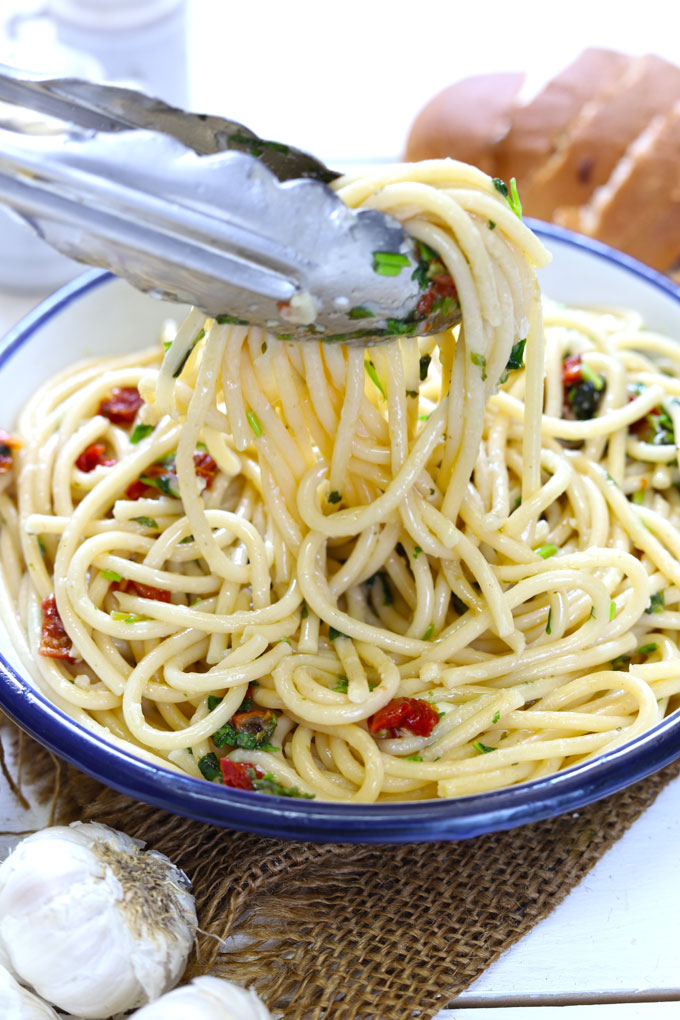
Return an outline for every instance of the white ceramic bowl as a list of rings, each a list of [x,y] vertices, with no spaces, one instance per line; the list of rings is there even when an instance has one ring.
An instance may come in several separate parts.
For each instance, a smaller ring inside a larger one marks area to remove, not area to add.
[[[0,622],[0,705],[27,731],[68,761],[128,795],[181,814],[227,826],[276,836],[321,841],[390,842],[464,838],[567,812],[623,787],[659,769],[680,754],[680,715],[670,716],[648,732],[616,750],[552,776],[507,789],[458,799],[399,804],[357,805],[286,799],[233,790],[156,767],[100,740],[54,706],[23,676],[21,664]],[[11,332],[0,352],[0,388],[3,426],[9,429],[26,399],[41,381],[72,363],[92,355],[130,352],[152,343],[166,317],[180,317],[184,309],[150,299],[108,275],[97,270],[76,279],[46,301]],[[607,247],[545,224],[532,224],[553,254],[553,263],[540,273],[543,292],[555,300],[582,305],[618,305],[638,309],[649,327],[680,338],[680,290],[664,277]]]

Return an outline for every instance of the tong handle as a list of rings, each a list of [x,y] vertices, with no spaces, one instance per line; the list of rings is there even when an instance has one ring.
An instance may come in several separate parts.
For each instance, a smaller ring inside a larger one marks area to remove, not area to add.
[[[242,124],[219,116],[189,113],[157,99],[131,89],[94,83],[74,78],[56,79],[18,71],[0,63],[0,100],[28,108],[88,131],[112,132],[136,129],[156,131],[173,137],[201,156],[230,150],[239,151],[255,157],[270,169],[280,181],[300,178],[310,178],[327,183],[339,175],[315,158],[293,147],[261,138]]]

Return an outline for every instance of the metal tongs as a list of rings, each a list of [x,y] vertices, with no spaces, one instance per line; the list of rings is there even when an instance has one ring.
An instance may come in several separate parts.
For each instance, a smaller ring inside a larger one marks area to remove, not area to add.
[[[457,301],[422,302],[429,285],[428,266],[433,257],[392,218],[374,210],[349,210],[327,185],[338,175],[309,155],[287,145],[262,139],[242,125],[219,117],[188,113],[132,90],[76,80],[26,76],[0,64],[0,100],[47,115],[49,122],[31,123],[6,107],[0,110],[0,198],[54,247],[79,261],[108,268],[138,288],[161,298],[189,303],[220,319],[257,325],[286,338],[373,342],[392,335],[436,332],[460,320]]]

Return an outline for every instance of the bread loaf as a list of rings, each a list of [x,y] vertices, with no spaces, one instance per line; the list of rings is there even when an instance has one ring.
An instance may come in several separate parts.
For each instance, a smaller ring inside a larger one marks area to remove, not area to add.
[[[556,76],[529,103],[518,100],[521,76],[487,75],[460,81],[427,105],[412,127],[406,147],[406,159],[448,156],[470,162],[505,181],[516,177],[525,214],[558,223],[602,240],[668,273],[680,265],[680,68],[656,56],[630,57],[610,50],[588,49]]]
[[[408,145],[408,159],[415,161],[449,156],[453,147],[458,154],[457,158],[491,174],[495,160],[493,146],[507,129],[510,110],[524,80],[523,73],[481,75],[467,78],[447,88],[434,97],[421,112],[410,134]]]

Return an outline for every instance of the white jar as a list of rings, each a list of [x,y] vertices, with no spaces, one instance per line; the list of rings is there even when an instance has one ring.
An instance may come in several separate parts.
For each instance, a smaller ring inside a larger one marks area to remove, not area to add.
[[[48,9],[55,23],[59,40],[64,45],[93,57],[103,66],[106,81],[124,83],[178,106],[186,107],[188,92],[187,54],[187,0],[48,0]]]

